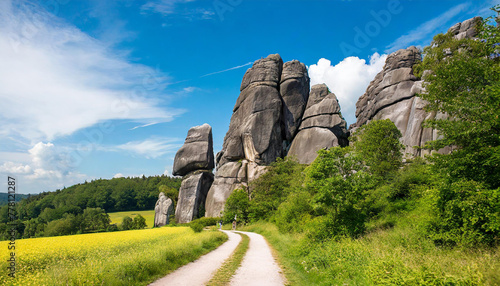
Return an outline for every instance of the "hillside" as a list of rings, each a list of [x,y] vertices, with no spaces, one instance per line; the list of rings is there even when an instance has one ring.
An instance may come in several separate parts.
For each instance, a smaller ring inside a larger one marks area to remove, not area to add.
[[[7,193],[0,193],[0,206],[2,206],[8,204],[9,200],[9,194]],[[18,202],[22,200],[23,199],[30,197],[32,195],[26,194],[15,194],[15,201]]]
[[[26,198],[17,203],[16,208],[18,219],[17,224],[18,238],[38,237],[44,235],[44,231],[48,231],[47,226],[51,229],[50,234],[71,234],[85,232],[85,227],[81,226],[85,214],[91,217],[103,212],[112,212],[138,210],[153,210],[160,190],[169,196],[176,204],[181,179],[163,176],[127,178],[99,179],[52,192],[46,192]],[[0,210],[0,232],[5,240],[7,234],[8,206],[3,206]],[[96,231],[110,223],[104,221],[101,226],[90,227],[89,231]],[[74,222],[80,226],[73,226]],[[65,224],[70,224],[66,228]]]

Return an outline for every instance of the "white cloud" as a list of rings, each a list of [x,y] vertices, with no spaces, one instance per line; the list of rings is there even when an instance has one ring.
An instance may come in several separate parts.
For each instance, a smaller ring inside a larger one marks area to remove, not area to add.
[[[4,165],[0,165],[0,173],[15,174],[26,174],[31,173],[32,169],[29,165],[25,165],[21,163],[15,163],[10,161],[8,161],[3,164]]]
[[[37,193],[41,191],[52,191],[56,189],[82,182],[89,178],[84,174],[82,174],[75,170],[75,166],[70,159],[71,158],[69,149],[57,147],[52,143],[37,142],[28,152],[30,162],[26,164],[10,161],[4,161],[0,168],[0,173],[17,176],[18,181],[21,188],[20,193]],[[19,156],[15,154],[11,156],[14,158]],[[23,153],[21,157],[26,156]]]
[[[118,173],[114,175],[113,178],[122,178],[125,176],[121,173]]]
[[[150,159],[159,157],[165,154],[170,153],[176,152],[181,145],[182,144],[175,143],[180,141],[178,139],[164,138],[152,138],[141,141],[134,141],[128,142],[124,144],[119,145],[111,149],[118,150],[127,151],[140,156]]]
[[[381,55],[374,53],[370,58],[369,64],[363,59],[356,57],[348,57],[334,66],[331,65],[331,61],[323,58],[319,60],[317,64],[309,66],[308,71],[311,81],[311,86],[317,84],[325,83],[329,88],[338,98],[340,105],[342,114],[348,123],[351,124],[355,122],[355,104],[359,97],[363,95],[370,82],[373,80],[377,73],[383,69],[387,55]]]
[[[182,111],[174,110],[168,111],[158,106],[161,102],[157,99],[167,85],[165,76],[160,72],[149,67],[129,62],[126,53],[110,49],[109,45],[95,39],[37,7],[23,2],[12,4],[8,1],[2,1],[0,7],[0,100],[5,107],[0,115],[1,128],[0,137],[23,137],[33,144],[38,141],[51,140],[59,136],[68,135],[78,130],[92,126],[99,122],[116,119],[136,121],[143,124],[169,121]]]
[[[463,3],[452,8],[437,17],[426,22],[422,24],[415,29],[404,35],[400,37],[386,47],[386,53],[391,53],[397,50],[401,49],[406,48],[412,45],[425,45],[429,44],[430,40],[435,35],[440,32],[444,32],[441,30],[446,27],[449,23],[449,21],[459,14],[465,11],[470,7],[470,3]]]

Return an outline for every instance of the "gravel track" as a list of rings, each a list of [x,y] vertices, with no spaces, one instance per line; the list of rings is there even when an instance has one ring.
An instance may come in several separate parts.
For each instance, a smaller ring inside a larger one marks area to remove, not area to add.
[[[246,286],[248,285],[263,286],[285,285],[285,279],[282,273],[282,271],[272,254],[271,249],[265,239],[262,235],[250,232],[236,231],[248,235],[250,239],[249,248],[241,264],[240,268],[238,268],[230,283],[231,286]]]
[[[217,269],[222,266],[223,262],[232,254],[241,240],[241,236],[229,231],[223,231],[228,235],[229,239],[216,249],[209,253],[200,257],[199,259],[183,266],[164,277],[150,284],[152,286],[176,285],[183,286],[192,286],[205,285],[211,278]]]

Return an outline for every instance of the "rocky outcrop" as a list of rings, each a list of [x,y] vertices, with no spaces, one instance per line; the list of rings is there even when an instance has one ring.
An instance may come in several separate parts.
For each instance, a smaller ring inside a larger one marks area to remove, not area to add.
[[[280,86],[280,94],[284,102],[283,109],[284,134],[284,138],[288,141],[291,141],[295,136],[298,131],[309,96],[310,83],[306,66],[295,59],[294,61],[286,62],[283,67]]]
[[[170,215],[173,213],[174,208],[172,200],[166,196],[162,191],[159,195],[159,198],[155,205],[154,227],[156,227],[163,226],[169,224]]]
[[[478,32],[477,26],[476,25],[483,19],[480,17],[474,17],[463,22],[455,24],[455,25],[451,27],[448,31],[448,33],[451,33],[454,37],[456,39],[473,38],[477,36]]]
[[[423,120],[435,118],[436,114],[428,113],[424,110],[425,102],[418,97],[415,97],[415,94],[424,92],[422,85],[422,81],[413,74],[413,66],[421,61],[421,53],[415,46],[409,48],[400,50],[389,55],[383,69],[369,85],[364,95],[360,97],[356,104],[356,112],[357,122],[351,126],[351,130],[361,126],[372,120],[390,119],[402,133],[401,141],[406,147],[405,152],[412,156],[422,156],[427,152],[414,146],[422,146],[428,141],[436,139],[437,134],[432,130],[422,127]]]
[[[372,120],[390,119],[402,133],[402,142],[406,147],[405,152],[411,156],[424,156],[429,151],[418,148],[424,146],[425,142],[438,139],[437,131],[422,127],[422,123],[427,119],[444,118],[445,114],[424,111],[425,102],[414,94],[425,92],[422,80],[414,75],[413,70],[414,65],[421,61],[421,52],[415,47],[410,47],[395,52],[389,55],[383,69],[369,85],[364,95],[359,98],[356,104],[356,112],[357,122],[350,126],[350,132]],[[448,30],[456,39],[471,38],[477,35],[475,24],[482,18],[476,17],[455,25]],[[445,148],[439,151],[444,154],[450,152],[450,148]]]
[[[223,148],[216,156],[217,170],[213,183],[207,196],[206,207],[206,216],[211,217],[220,216],[227,199],[236,188],[245,187],[253,180],[265,172],[266,166],[278,158],[286,155],[292,147],[299,153],[307,149],[307,158],[300,162],[309,163],[319,149],[331,147],[346,143],[346,125],[342,118],[336,97],[326,89],[314,88],[310,96],[310,83],[306,66],[295,60],[284,63],[278,54],[256,61],[243,77],[239,96],[234,107],[229,129],[224,139]]]
[[[200,209],[204,208],[206,197],[214,178],[212,172],[214,165],[212,130],[211,126],[207,124],[199,126],[193,127],[189,130],[184,145],[177,151],[174,161],[173,174],[176,175],[184,176],[179,191],[179,196],[175,212],[176,223],[187,223],[198,217]]]
[[[175,213],[176,223],[187,223],[200,216],[199,210],[203,210],[207,194],[214,179],[213,173],[209,172],[200,171],[202,172],[193,172],[184,177],[179,190],[179,196]]]
[[[320,84],[312,87],[306,110],[303,115],[301,124],[297,136],[294,138],[287,156],[295,156],[301,164],[310,164],[317,156],[317,151],[321,149],[327,149],[336,146],[344,146],[348,145],[348,133],[346,123],[340,112],[340,107],[335,94],[331,93],[325,84]]]
[[[281,57],[276,54],[256,61],[251,68],[247,70],[243,78],[240,90],[240,94],[233,109],[233,114],[231,118],[229,129],[224,139],[222,150],[217,155],[217,170],[214,181],[207,196],[206,207],[206,216],[215,217],[220,215],[226,200],[235,188],[246,185],[267,165],[283,155],[282,111],[283,103],[279,90],[283,64]]]
[[[212,130],[211,126],[207,124],[204,124],[200,126],[193,127],[189,130],[183,146],[177,152],[174,160],[173,175],[178,176],[183,176],[193,171],[200,170],[200,169],[211,170],[214,168],[213,143],[212,138]]]

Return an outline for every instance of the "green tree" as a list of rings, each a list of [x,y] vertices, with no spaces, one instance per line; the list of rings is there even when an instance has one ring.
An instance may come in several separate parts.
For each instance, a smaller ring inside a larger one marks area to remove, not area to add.
[[[111,221],[108,214],[104,210],[100,208],[86,208],[83,213],[82,227],[85,232],[102,231],[106,230],[109,225]]]
[[[306,170],[305,186],[311,196],[311,205],[314,218],[308,227],[309,236],[321,240],[333,237],[356,237],[364,232],[365,213],[362,204],[364,193],[370,186],[370,177],[366,171],[366,167],[363,164],[360,156],[349,147],[344,148],[338,147],[334,147],[327,151],[323,150],[318,151],[318,156],[315,160]]]
[[[142,215],[138,214],[138,215],[134,217],[133,222],[134,229],[143,229],[147,227],[146,221],[144,217]]]
[[[434,156],[436,170],[441,171],[453,181],[464,179],[484,182],[487,187],[494,188],[500,187],[500,45],[500,27],[487,24],[491,18],[482,22],[478,22],[476,27],[479,31],[479,40],[469,39],[456,40],[451,34],[437,35],[430,46],[424,49],[425,56],[422,63],[417,69],[421,75],[426,70],[431,70],[423,76],[426,92],[418,95],[427,101],[426,110],[430,112],[437,112],[448,114],[448,118],[430,120],[426,122],[426,126],[437,129],[442,137],[438,140],[428,143],[426,147],[436,150],[446,146],[453,146],[456,150],[449,155],[443,156]],[[496,6],[495,10],[500,11],[500,6]]]
[[[120,225],[121,230],[129,230],[134,228],[134,224],[133,219],[128,216],[125,216],[122,221],[121,226]]]
[[[248,194],[245,189],[236,189],[228,198],[225,205],[223,213],[223,221],[226,223],[232,222],[237,215],[238,221],[247,222],[249,221],[249,207],[250,203]]]
[[[402,136],[400,132],[392,121],[388,119],[380,120],[372,121],[367,124],[360,127],[356,132],[353,139],[356,152],[359,153],[366,165],[370,167],[370,173],[380,176],[384,176],[393,171],[397,170],[402,165],[402,154],[401,150],[403,147],[399,140]]]
[[[426,121],[426,126],[437,129],[441,135],[440,139],[427,144],[428,148],[437,150],[445,146],[453,146],[455,150],[451,154],[443,155],[436,154],[432,157],[434,172],[440,174],[443,181],[436,189],[436,203],[434,219],[429,228],[429,234],[436,242],[472,246],[479,244],[496,244],[500,235],[499,201],[500,179],[500,25],[489,25],[490,18],[476,24],[476,28],[479,32],[478,39],[456,39],[450,34],[441,34],[436,36],[430,46],[424,49],[425,55],[424,59],[417,69],[425,81],[426,93],[419,95],[427,101],[426,111],[446,114],[447,118]],[[500,5],[492,9],[500,13]]]

